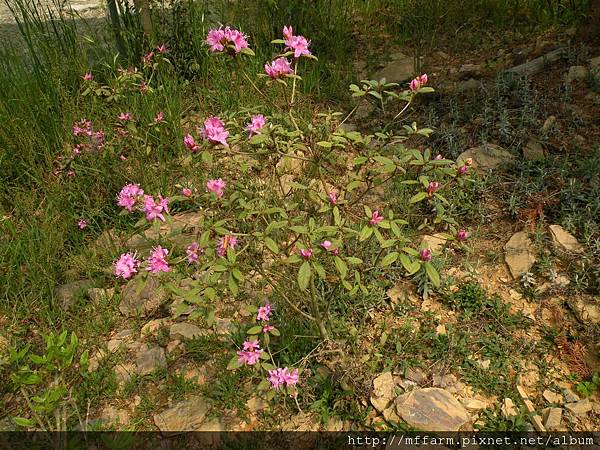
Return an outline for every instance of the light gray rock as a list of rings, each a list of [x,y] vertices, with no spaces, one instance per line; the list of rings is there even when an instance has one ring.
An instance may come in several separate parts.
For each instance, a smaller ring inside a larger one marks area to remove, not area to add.
[[[516,232],[504,246],[505,254],[505,260],[514,279],[518,279],[523,274],[529,272],[536,260],[534,247],[526,232]]]
[[[152,347],[152,348],[140,350],[136,358],[136,370],[139,375],[146,375],[153,372],[156,369],[160,367],[166,367],[167,364],[164,350],[160,347]]]
[[[91,288],[87,290],[87,296],[93,303],[98,304],[111,300],[114,295],[114,289],[110,288],[111,289],[95,288]]]
[[[195,396],[187,400],[179,402],[172,407],[158,414],[154,415],[154,422],[161,432],[176,431],[198,431],[202,428],[205,417],[209,410],[209,405],[203,397],[199,396]]]
[[[541,144],[536,140],[530,139],[527,143],[523,148],[523,155],[526,160],[534,161],[539,160],[545,158],[545,151]]]
[[[86,292],[93,285],[93,281],[85,279],[64,284],[55,288],[55,294],[59,301],[63,309],[69,309],[73,304],[77,295]]]
[[[407,56],[401,53],[393,54],[394,59],[385,66],[385,67],[374,74],[373,78],[378,81],[384,78],[389,83],[401,83],[408,80],[414,76],[416,72],[414,64],[414,58],[410,56]]]
[[[151,276],[145,280],[141,277],[136,277],[127,284],[123,290],[119,307],[120,312],[124,315],[128,317],[144,316],[156,310],[165,298],[166,294],[161,284],[156,278]]]
[[[416,389],[409,393],[399,397],[396,402],[396,409],[399,416],[410,425],[425,431],[456,431],[471,420],[467,411],[450,393],[443,389],[435,388]]]
[[[590,411],[592,410],[592,405],[589,399],[584,399],[577,402],[571,403],[566,403],[565,408],[572,413],[578,416],[586,415]]]
[[[418,384],[422,383],[426,378],[426,376],[424,372],[421,368],[417,367],[411,367],[405,370],[405,378]]]
[[[457,164],[464,164],[465,161],[470,158],[473,162],[473,167],[488,170],[496,169],[503,164],[511,161],[514,157],[509,151],[497,145],[489,143],[481,146],[470,148],[459,155],[457,159]]]
[[[556,429],[560,426],[562,418],[563,408],[546,408],[543,412],[544,424],[545,428],[551,431]]]
[[[597,57],[590,59],[590,65],[595,68],[600,68],[600,56],[597,56]]]
[[[566,79],[566,83],[570,83],[574,81],[578,81],[585,80],[588,75],[588,71],[587,67],[583,66],[571,66],[567,74]]]
[[[189,323],[183,322],[178,322],[171,325],[170,330],[170,338],[173,339],[186,340],[190,340],[198,337],[202,335],[202,330],[197,326]]]
[[[571,308],[575,314],[578,320],[583,323],[589,323],[596,324],[600,323],[600,305],[596,303],[589,303],[578,297],[568,299],[568,303]]]
[[[396,385],[393,376],[390,372],[384,372],[373,380],[373,391],[370,400],[372,404],[378,412],[383,412],[389,405],[395,397],[395,387]]]
[[[580,244],[574,236],[566,231],[559,225],[550,225],[549,228],[554,246],[560,250],[567,252],[575,253],[580,254],[585,251],[584,247]]]
[[[578,402],[580,399],[578,395],[574,393],[571,389],[566,388],[562,390],[566,402],[569,403]]]

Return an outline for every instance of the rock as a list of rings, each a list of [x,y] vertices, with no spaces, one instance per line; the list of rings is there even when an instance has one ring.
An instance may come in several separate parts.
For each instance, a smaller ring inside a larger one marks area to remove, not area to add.
[[[382,413],[384,418],[386,422],[393,422],[398,423],[402,420],[398,414],[394,403],[391,406],[385,409]]]
[[[327,422],[325,431],[332,432],[340,432],[344,430],[344,422],[338,417],[331,417]]]
[[[542,127],[542,131],[544,132],[548,132],[549,131],[555,126],[556,122],[556,117],[552,115],[545,120],[545,121]]]
[[[432,55],[433,57],[441,59],[449,59],[450,57],[448,54],[442,51],[436,51],[432,53]]]
[[[531,416],[531,421],[535,430],[539,432],[544,432],[547,430],[546,429],[543,424],[542,419],[539,415],[535,414],[536,415]]]
[[[465,81],[461,81],[457,86],[457,91],[460,93],[466,93],[478,90],[481,86],[481,82],[473,78],[471,78]]]
[[[464,407],[449,393],[443,389],[437,388],[427,388],[414,390],[409,393],[399,397],[396,402],[396,409],[399,416],[410,425],[426,431],[457,431],[464,425],[470,421],[470,416]]]
[[[583,323],[589,323],[596,324],[600,323],[600,305],[593,303],[586,303],[582,298],[576,297],[567,300],[568,304],[574,312],[578,320]]]
[[[442,233],[438,233],[433,235],[424,235],[421,242],[422,245],[428,248],[433,252],[439,252],[443,248],[447,241],[447,237]]]
[[[437,336],[447,334],[447,332],[446,328],[444,324],[440,324],[436,326],[436,330],[435,331]]]
[[[387,83],[401,83],[413,77],[416,72],[414,65],[414,58],[401,53],[393,54],[394,59],[383,68],[373,75],[373,78],[378,81],[385,78]]]
[[[523,155],[525,159],[530,161],[539,160],[545,158],[545,153],[544,149],[540,143],[536,140],[530,139],[527,143],[523,149]]]
[[[352,123],[347,122],[340,125],[339,124],[339,129],[347,133],[350,132],[357,131],[357,127],[356,125]]]
[[[475,364],[482,369],[485,370],[489,369],[489,368],[491,364],[491,360],[490,359],[487,359],[483,360],[475,360]]]
[[[400,379],[398,382],[399,386],[406,391],[409,391],[413,389],[419,385],[413,381],[409,380]]]
[[[154,422],[161,432],[174,431],[198,431],[201,427],[209,409],[209,405],[203,397],[199,396],[195,396],[189,399],[180,402],[159,414],[154,415]]]
[[[566,83],[570,83],[574,81],[579,81],[584,80],[588,77],[588,72],[587,67],[583,66],[571,66],[566,77]]]
[[[554,246],[558,249],[562,251],[581,254],[585,251],[584,247],[580,244],[574,236],[566,231],[559,225],[550,225],[549,228]]]
[[[106,406],[102,411],[101,416],[101,420],[108,423],[118,425],[126,425],[129,423],[130,417],[128,410],[118,409],[113,406]]]
[[[517,416],[519,413],[513,402],[510,398],[505,398],[503,404],[501,408],[502,413],[505,418],[509,420]]]
[[[481,74],[481,66],[478,64],[464,64],[460,67],[458,72],[460,76],[465,78],[469,77],[478,76]]]
[[[107,355],[105,351],[101,349],[99,349],[89,358],[88,372],[95,372],[99,367],[100,363],[106,356]]]
[[[563,395],[554,392],[547,389],[545,389],[542,395],[545,400],[550,403],[558,404],[562,404],[564,400]]]
[[[167,364],[164,350],[160,347],[153,347],[148,349],[142,350],[138,353],[136,360],[137,369],[136,370],[139,375],[146,375],[153,372],[156,368],[161,367],[166,367]]]
[[[117,381],[119,385],[123,385],[129,383],[131,380],[132,375],[136,372],[136,366],[132,363],[124,363],[122,364],[118,364],[114,369],[115,374]]]
[[[577,402],[580,400],[579,396],[572,391],[571,389],[567,388],[563,389],[563,394],[566,402],[570,403]]]
[[[251,397],[246,403],[246,406],[250,412],[255,414],[255,413],[264,411],[268,408],[268,404],[264,399],[254,396],[255,397]]]
[[[186,340],[190,340],[198,337],[202,335],[202,330],[197,326],[189,323],[183,322],[179,322],[174,324],[170,326],[170,338],[173,339]]]
[[[512,153],[494,144],[485,144],[484,146],[474,147],[467,150],[460,154],[457,159],[457,164],[462,165],[469,157],[473,162],[473,167],[485,170],[490,170],[495,169],[513,159]]]
[[[311,414],[305,413],[299,413],[291,417],[289,421],[285,422],[281,425],[281,431],[317,431],[321,428],[319,424]]]
[[[127,317],[135,317],[141,315],[146,315],[157,309],[165,298],[166,294],[161,284],[156,277],[150,276],[145,281],[142,277],[138,277],[128,283],[123,290],[119,307],[120,312]]]
[[[179,340],[175,340],[171,341],[167,344],[166,349],[167,353],[172,353],[174,352],[181,347],[181,341]]]
[[[505,260],[514,279],[518,279],[523,274],[528,272],[536,261],[535,254],[535,250],[526,232],[516,232],[504,246],[505,254]]]
[[[354,119],[359,121],[363,121],[369,117],[375,110],[376,109],[371,102],[364,101],[359,104],[359,105],[354,114]]]
[[[301,174],[304,169],[304,161],[298,158],[286,155],[280,158],[276,165],[276,170],[277,174],[282,175],[287,173],[290,174]],[[304,157],[304,155],[295,155],[299,157]]]
[[[168,318],[163,318],[159,319],[155,319],[148,322],[142,326],[140,333],[141,337],[144,337],[148,335],[153,334],[161,328],[169,326],[171,324],[171,320]]]
[[[463,406],[464,405],[467,410],[479,410],[484,409],[488,407],[487,403],[477,399],[472,398],[462,399]]]
[[[405,378],[418,384],[422,383],[426,378],[426,376],[423,370],[418,367],[411,367],[407,369],[406,370],[404,377],[405,375]]]
[[[93,303],[98,304],[109,301],[114,295],[114,289],[91,288],[87,290],[87,296]]]
[[[595,68],[600,68],[600,56],[593,58],[589,61],[591,66]]]
[[[588,412],[592,410],[592,405],[589,399],[584,399],[579,401],[571,403],[566,403],[565,408],[572,413],[578,416],[584,415],[588,413]]]
[[[225,335],[229,335],[235,332],[236,326],[233,321],[229,318],[216,318],[214,326],[216,334]]]
[[[171,315],[175,318],[182,316],[188,316],[197,309],[196,305],[188,304],[182,297],[176,297],[172,302],[169,308]]]
[[[199,230],[199,222],[203,215],[203,211],[195,211],[178,214],[171,216],[172,221],[166,222],[162,222],[158,230],[152,226],[140,234],[132,236],[126,243],[127,248],[140,251],[147,250],[154,246],[153,242],[160,236],[168,238],[169,242],[175,246],[185,248],[195,241]]]
[[[560,426],[563,412],[562,408],[546,408],[543,415],[545,428],[551,431],[554,430]]]
[[[395,397],[395,382],[391,373],[392,372],[385,372],[374,379],[373,384],[374,388],[370,400],[372,404],[379,413],[386,409],[391,402]]]
[[[93,284],[92,280],[85,279],[64,284],[55,288],[55,294],[57,298],[60,302],[62,308],[66,310],[71,307],[77,295],[86,292]]]
[[[552,283],[560,287],[565,287],[569,285],[570,281],[569,277],[561,274],[561,275],[556,276]]]
[[[456,377],[454,375],[450,374],[445,374],[443,375],[438,373],[434,373],[432,379],[433,377],[433,386],[436,387],[447,388],[450,386],[454,385],[457,381]]]

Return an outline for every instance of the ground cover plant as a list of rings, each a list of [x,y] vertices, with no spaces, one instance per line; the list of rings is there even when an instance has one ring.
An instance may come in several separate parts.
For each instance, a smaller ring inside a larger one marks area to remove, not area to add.
[[[590,59],[598,49],[571,44],[552,81],[495,72],[505,59],[496,56],[493,39],[476,35],[468,20],[461,51],[493,47],[478,69],[461,66],[451,74],[449,54],[430,55],[449,38],[438,26],[463,28],[453,9],[442,18],[432,2],[419,11],[409,2],[318,2],[270,2],[177,3],[153,7],[154,36],[143,33],[136,8],[121,10],[120,55],[116,57],[113,29],[79,39],[80,24],[67,15],[40,14],[21,3],[12,4],[27,56],[18,47],[2,49],[0,112],[1,228],[0,395],[6,406],[1,429],[73,430],[426,429],[432,424],[411,423],[402,412],[402,401],[432,392],[451,397],[445,406],[458,404],[457,428],[480,430],[526,430],[549,422],[550,408],[562,410],[556,429],[590,430],[597,424],[598,291],[597,124],[591,112],[597,103],[597,74]],[[585,4],[512,5],[496,2],[487,22],[498,29],[523,23],[522,33],[541,33],[528,19],[559,27],[576,22]],[[521,230],[534,262],[515,276],[505,243]],[[488,142],[504,147],[506,160],[489,171],[469,148],[487,148]],[[411,74],[396,82],[375,75],[390,62],[410,60]],[[549,224],[573,234],[572,251],[560,247]],[[565,85],[562,74],[571,64],[586,68],[586,76]],[[533,136],[544,146],[543,159],[524,156]],[[462,86],[471,75],[481,80],[477,88]],[[400,45],[402,56],[384,57]],[[481,17],[482,1],[469,21]],[[361,69],[348,61],[360,54]]]

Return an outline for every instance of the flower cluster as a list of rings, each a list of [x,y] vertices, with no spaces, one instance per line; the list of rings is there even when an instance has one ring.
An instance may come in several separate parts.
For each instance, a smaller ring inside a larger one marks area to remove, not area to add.
[[[113,264],[114,268],[114,272],[116,276],[124,279],[128,279],[134,275],[139,267],[140,263],[135,256],[130,253],[126,253],[121,255],[117,261]]]
[[[299,252],[302,257],[306,259],[312,258],[313,250],[310,248],[307,249],[300,249]]]
[[[428,78],[427,74],[423,74],[419,76],[418,76],[411,81],[409,85],[411,90],[413,91],[417,91],[419,89],[423,86],[427,84],[428,80]]]
[[[308,49],[310,42],[306,38],[302,36],[298,36],[293,34],[293,28],[290,26],[284,26],[283,31],[283,35],[285,40],[286,50],[290,50],[294,52],[294,56],[296,59],[304,55],[309,55],[312,53]]]
[[[227,139],[230,133],[224,128],[224,125],[220,118],[214,116],[209,118],[204,121],[204,127],[202,130],[202,136],[206,139],[213,143],[219,143],[226,147],[228,147]]]
[[[153,196],[148,195],[144,195],[144,203],[143,210],[145,214],[148,221],[153,221],[157,218],[164,222],[165,218],[162,212],[168,213],[168,199],[163,197],[159,195],[157,202]]]
[[[232,233],[223,237],[219,240],[219,244],[217,250],[217,254],[220,256],[226,256],[228,248],[234,249],[237,245],[238,242],[236,237]]]
[[[218,179],[214,179],[208,180],[206,184],[206,188],[208,192],[212,192],[216,195],[218,199],[222,198],[224,194],[224,189],[226,185],[225,181],[220,178]]]
[[[184,137],[183,141],[185,146],[194,153],[198,151],[200,148],[194,139],[190,134],[186,134]]]
[[[293,74],[293,70],[290,63],[287,58],[283,57],[279,57],[270,63],[265,63],[264,68],[266,73],[270,78],[275,79],[283,77],[283,76]]]
[[[371,218],[369,222],[372,225],[376,225],[385,219],[384,218],[384,217],[379,214],[378,210],[374,210],[372,213]]]
[[[117,196],[117,204],[132,213],[134,205],[140,200],[140,198],[144,195],[144,191],[140,188],[138,184],[126,184],[121,190]]]
[[[204,251],[199,245],[197,242],[194,242],[188,246],[186,250],[187,259],[190,264],[194,263],[198,261],[200,255],[204,253]]]
[[[223,52],[227,47],[233,50],[235,54],[239,53],[245,48],[249,47],[246,36],[238,30],[228,27],[222,28],[216,29],[212,29],[209,31],[205,41],[209,46],[209,50],[212,52]]]
[[[247,340],[243,344],[243,349],[237,352],[238,357],[238,361],[243,364],[250,365],[254,365],[259,360],[261,355],[263,351],[260,347],[258,341],[254,340]]]
[[[251,122],[246,125],[246,129],[248,132],[250,137],[257,134],[261,134],[260,130],[267,124],[265,116],[261,114],[257,114],[251,118]]]
[[[159,246],[153,248],[151,253],[147,261],[148,265],[146,269],[147,270],[154,274],[157,274],[161,272],[169,272],[170,269],[166,258],[168,254],[168,250]]]
[[[471,158],[467,158],[469,159],[466,159],[463,165],[458,168],[458,170],[457,170],[459,175],[463,175],[467,173],[469,168],[473,163],[473,161]]]
[[[285,368],[279,368],[267,371],[269,375],[268,380],[270,382],[273,389],[279,389],[281,385],[289,386],[297,384],[299,378],[298,369],[295,369],[290,372],[286,366]]]
[[[440,183],[438,182],[430,182],[428,186],[427,193],[429,197],[432,197],[435,192],[440,188]]]
[[[72,128],[72,133],[74,137],[77,137],[83,140],[75,145],[73,152],[74,156],[80,154],[82,150],[100,150],[104,145],[106,136],[102,130],[96,131],[93,130],[93,126],[91,121],[86,119],[81,119],[80,121],[75,123]]]

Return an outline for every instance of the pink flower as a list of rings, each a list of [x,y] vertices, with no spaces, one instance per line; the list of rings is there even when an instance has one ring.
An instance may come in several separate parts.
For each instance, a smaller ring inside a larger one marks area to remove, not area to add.
[[[83,135],[92,136],[92,122],[89,120],[85,119],[81,119],[81,120],[73,125],[72,131],[74,136],[79,136]]]
[[[424,248],[426,249],[421,250],[420,255],[422,261],[429,261],[432,259],[431,250],[428,248]]]
[[[73,169],[69,169],[66,174],[67,174],[67,176],[71,178],[75,177],[76,174],[74,170]]]
[[[144,191],[140,188],[138,184],[127,184],[121,190],[117,197],[117,204],[122,207],[126,208],[130,213],[133,209],[133,207],[140,197],[144,195]]]
[[[282,385],[290,386],[296,384],[299,380],[298,369],[294,369],[291,373],[287,367],[285,368],[279,368],[267,371],[269,375],[268,380],[270,382],[273,389],[278,389]]]
[[[157,218],[164,222],[165,220],[163,213],[164,212],[168,213],[168,199],[163,197],[159,195],[159,199],[158,202],[154,200],[153,196],[148,195],[144,195],[144,203],[143,210],[146,215],[146,219],[151,222]]]
[[[327,250],[331,247],[332,243],[328,240],[326,240],[320,245],[326,250]]]
[[[437,154],[434,159],[435,160],[442,160],[443,158],[444,157],[440,154]]]
[[[379,215],[379,214],[378,210],[376,210],[372,212],[372,214],[371,218],[369,222],[372,225],[376,225],[385,219],[384,218],[384,217]]]
[[[287,59],[283,57],[279,57],[270,63],[266,63],[264,66],[265,72],[270,78],[274,79],[279,78],[286,75],[292,74],[293,70],[290,63]]]
[[[439,182],[430,182],[428,186],[427,192],[429,197],[432,197],[434,193],[438,190],[440,186]]]
[[[275,327],[271,325],[265,325],[262,329],[263,333],[268,333],[272,331]]]
[[[423,86],[428,83],[428,77],[426,73],[415,78],[411,81],[409,85],[411,90],[415,91],[417,90]]]
[[[466,230],[462,229],[461,229],[457,232],[456,237],[456,239],[459,241],[464,241],[468,239],[469,235],[469,234]]]
[[[187,197],[191,197],[192,195],[192,190],[188,188],[183,188],[182,191],[182,195],[186,196]]]
[[[198,243],[194,242],[188,246],[186,250],[187,258],[189,263],[191,264],[197,262],[200,254],[203,254],[203,249],[199,247]]]
[[[120,257],[114,264],[114,272],[117,277],[121,277],[124,279],[129,279],[133,274],[137,272],[137,268],[139,267],[139,261],[130,253],[123,253]]]
[[[163,43],[163,44],[157,46],[157,51],[160,53],[166,53],[168,50],[168,48],[167,44]]]
[[[100,149],[104,146],[105,138],[105,133],[102,131],[98,131],[94,133],[93,133],[92,137],[91,142],[95,149]]]
[[[217,254],[220,256],[224,256],[226,255],[229,248],[234,249],[237,245],[238,242],[236,237],[235,236],[230,234],[223,237],[219,240],[219,245],[217,250]]]
[[[259,360],[261,355],[263,351],[260,347],[258,341],[254,341],[246,340],[243,345],[243,350],[237,352],[238,357],[238,361],[243,364],[250,365],[254,365]]]
[[[330,201],[333,205],[337,204],[337,193],[334,191],[330,191],[328,195]]]
[[[466,174],[469,168],[469,166],[465,164],[465,165],[462,166],[458,168],[458,174],[461,175],[462,175]]]
[[[215,193],[218,199],[222,198],[224,194],[223,190],[226,186],[226,183],[220,178],[218,179],[207,180],[206,187],[207,191]]]
[[[150,51],[150,52],[143,56],[142,61],[144,64],[148,64],[150,63],[152,58],[154,57],[155,53],[152,51]]]
[[[94,78],[91,72],[88,72],[82,77],[84,81],[93,81]]]
[[[119,157],[121,161],[125,161],[127,158],[123,155],[121,154]]]
[[[260,130],[266,125],[266,120],[263,114],[257,114],[252,117],[250,122],[246,127],[249,133],[249,136],[254,136],[252,135],[260,134]]]
[[[258,322],[258,320],[269,321],[271,312],[272,312],[272,308],[270,304],[266,304],[266,305],[259,307],[258,312],[256,319]]]
[[[87,221],[83,219],[79,219],[77,223],[78,223],[78,228],[82,230],[87,227]]]
[[[202,132],[203,137],[207,139],[213,143],[219,143],[227,147],[229,146],[226,140],[229,135],[229,131],[225,130],[224,125],[220,118],[214,116],[205,120],[204,125]]]
[[[232,46],[235,53],[238,54],[243,49],[248,47],[247,37],[239,31],[228,27],[209,30],[205,41],[209,46],[209,50],[212,52],[221,52],[225,50],[225,46]]]
[[[73,149],[73,155],[79,155],[81,152],[83,148],[81,144],[76,144]]]
[[[156,124],[163,122],[164,118],[164,113],[163,111],[159,111],[153,120]]]
[[[118,117],[119,120],[122,121],[127,121],[131,119],[131,114],[128,112],[122,112]]]
[[[168,254],[168,250],[159,246],[154,247],[147,261],[148,265],[147,270],[155,274],[162,272],[169,272],[170,269],[166,260]]]
[[[298,58],[303,55],[310,55],[311,53],[308,49],[310,42],[305,37],[301,36],[297,36],[293,35],[293,30],[291,26],[290,27],[284,26],[283,33],[285,40],[286,50],[294,50],[294,57]]]
[[[310,248],[308,249],[300,249],[299,251],[300,255],[306,259],[308,259],[312,256],[313,252],[314,251]]]
[[[183,140],[184,144],[187,148],[193,152],[197,152],[199,149],[199,147],[192,136],[190,134],[186,134],[186,135]]]

